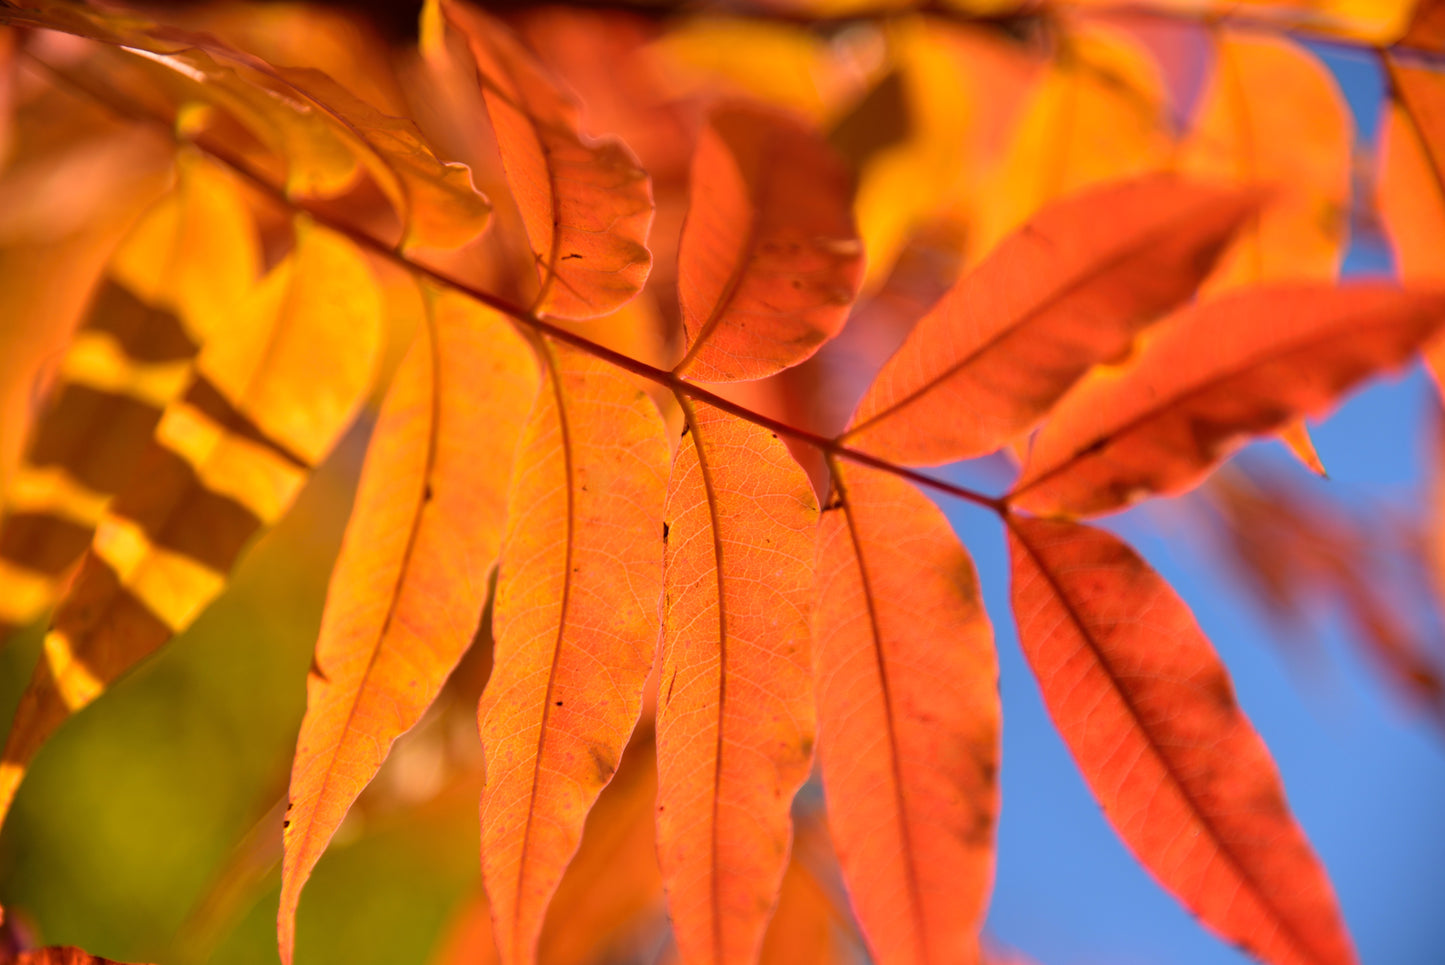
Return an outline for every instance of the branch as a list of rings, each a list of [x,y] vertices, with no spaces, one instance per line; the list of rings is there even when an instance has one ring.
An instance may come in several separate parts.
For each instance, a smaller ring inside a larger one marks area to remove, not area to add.
[[[62,85],[90,99],[124,119],[161,130],[167,138],[191,148],[233,171],[279,208],[304,215],[374,255],[388,261],[417,277],[450,289],[507,316],[535,332],[574,347],[631,374],[832,455],[904,478],[914,483],[999,513],[1004,512],[1004,502],[1000,499],[879,458],[840,443],[837,439],[821,436],[737,404],[674,374],[606,347],[555,324],[510,301],[481,290],[446,273],[412,260],[401,250],[292,197],[241,158],[218,146],[206,144],[177,130],[169,120],[136,105],[124,102],[50,63],[25,46],[21,53]]]

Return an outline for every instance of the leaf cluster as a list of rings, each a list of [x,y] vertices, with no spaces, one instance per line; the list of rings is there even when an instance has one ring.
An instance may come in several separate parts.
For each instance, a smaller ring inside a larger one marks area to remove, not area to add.
[[[5,487],[0,529],[0,630],[46,621],[43,650],[0,755],[0,817],[54,730],[188,626],[220,594],[245,546],[290,509],[311,472],[379,399],[347,533],[330,581],[282,822],[279,954],[290,965],[303,885],[399,738],[423,720],[465,658],[486,665],[479,705],[481,866],[485,885],[440,961],[583,962],[665,926],[683,963],[844,961],[859,948],[880,963],[981,963],[998,816],[1001,718],[993,635],[971,559],[935,499],[960,499],[994,512],[1009,538],[1013,616],[1050,713],[1107,816],[1141,863],[1208,928],[1272,965],[1346,965],[1356,959],[1326,873],[1288,808],[1278,772],[1187,605],[1123,539],[1085,520],[1204,488],[1238,555],[1285,613],[1311,592],[1338,594],[1392,679],[1427,713],[1441,711],[1440,677],[1387,600],[1352,572],[1368,528],[1218,467],[1247,440],[1277,435],[1320,471],[1306,425],[1364,381],[1424,357],[1440,376],[1445,274],[1445,7],[1435,3],[972,4],[866,8],[804,1],[682,13],[552,8],[503,18],[458,0],[428,2],[415,46],[392,49],[315,14],[290,15],[303,40],[220,10],[155,19],[56,0],[0,0],[3,234],[16,248],[58,231],[75,296],[56,302],[38,282],[5,284],[13,362],[2,364]],[[1391,87],[1369,200],[1355,197],[1351,118],[1334,80],[1302,38],[1371,52]],[[1390,234],[1401,279],[1338,280],[1350,228],[1375,218]],[[1013,460],[1015,478],[1000,494],[959,486],[934,468],[976,457]],[[816,764],[828,815],[794,804]],[[23,952],[19,961],[90,961],[82,952]],[[656,845],[656,865],[618,858]]]

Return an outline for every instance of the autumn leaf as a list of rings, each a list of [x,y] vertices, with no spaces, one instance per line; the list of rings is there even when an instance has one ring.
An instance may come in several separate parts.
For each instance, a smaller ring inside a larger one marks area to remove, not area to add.
[[[259,257],[251,217],[230,176],[192,155],[181,156],[176,187],[133,228],[114,256],[90,303],[87,315],[61,360],[43,414],[33,423],[21,464],[7,480],[0,524],[0,630],[25,625],[43,615],[63,592],[65,579],[84,553],[110,499],[126,488],[133,477],[136,453],[149,441],[164,408],[187,387],[195,354],[208,335],[227,325],[233,305],[255,282]]]
[[[1050,714],[1109,820],[1138,857],[1204,924],[1271,965],[1348,965],[1356,960],[1326,876],[1289,811],[1277,771],[1263,743],[1239,709],[1226,672],[1186,606],[1134,552],[1108,533],[1076,524],[1010,517],[1008,521],[1014,604],[1022,647],[1040,683]]]
[[[1193,486],[1217,463],[1251,435],[1272,432],[1293,418],[1321,414],[1361,379],[1402,365],[1445,321],[1445,295],[1406,291],[1374,283],[1340,287],[1288,285],[1255,288],[1183,309],[1125,368],[1082,383],[1062,400],[1036,438],[1009,501],[1034,513],[1084,515],[1112,511],[1154,494],[1176,494]]]
[[[562,879],[546,918],[538,949],[538,961],[544,965],[592,965],[600,949],[615,950],[620,957],[631,943],[656,942],[656,931],[665,926],[662,883],[655,840],[657,761],[652,736],[641,726],[623,756],[615,779],[603,790],[588,819],[577,854]]]
[[[109,684],[188,625],[224,587],[227,574],[247,541],[287,510],[310,469],[326,455],[350,421],[370,384],[380,327],[380,303],[367,266],[348,241],[299,220],[295,251],[256,287],[226,331],[211,340],[197,361],[197,373],[182,397],[166,407],[127,487],[103,514],[79,570],[46,635],[43,656],[20,703],[0,761],[0,815],[7,811],[27,765],[49,735],[70,715],[93,701]],[[326,365],[316,365],[323,349]]]
[[[1437,0],[1418,0],[1400,42],[1405,46],[1437,51],[1445,47],[1445,4]]]
[[[1171,144],[1165,114],[1162,79],[1137,42],[1124,32],[1100,23],[1072,24],[1056,56],[1035,83],[986,186],[978,191],[971,249],[982,256],[1048,203],[1091,187],[1167,168]]]
[[[197,618],[254,536],[284,513],[370,393],[373,369],[396,370],[371,441],[310,673],[286,826],[277,940],[289,965],[300,894],[323,852],[399,737],[437,703],[437,714],[355,816],[370,821],[437,746],[448,774],[469,751],[450,726],[479,691],[480,754],[461,783],[480,789],[481,877],[442,959],[550,965],[639,957],[699,962],[980,963],[1000,801],[998,662],[970,556],[921,485],[993,513],[1009,531],[1022,636],[1055,717],[1111,818],[1151,872],[1212,928],[1274,965],[1350,965],[1354,957],[1326,878],[1285,806],[1277,775],[1187,609],[1138,557],[1107,534],[1037,517],[1097,514],[1192,487],[1244,438],[1278,434],[1312,458],[1306,426],[1356,384],[1436,345],[1445,293],[1335,283],[1351,204],[1350,116],[1310,39],[1318,31],[1378,58],[1394,94],[1380,204],[1405,277],[1435,273],[1445,217],[1436,65],[1389,40],[1432,48],[1436,4],[1362,0],[1146,0],[1130,11],[1102,1],[765,0],[726,11],[507,10],[428,2],[417,43],[338,13],[254,17],[201,4],[143,15],[60,0],[0,0],[0,156],[0,295],[19,321],[0,330],[6,515],[0,522],[0,604],[29,619],[63,596],[0,763],[1,810],[50,732]],[[1408,635],[1410,609],[1353,576],[1362,543],[1298,563],[1411,695],[1438,702],[1437,661]],[[915,468],[1007,449],[1023,468],[1002,498]],[[110,258],[99,251],[148,203],[173,157],[177,184]],[[67,350],[81,298],[38,298],[37,287],[83,288],[99,277],[96,299]],[[831,842],[818,831],[824,804],[805,783],[816,738]],[[95,235],[83,267],[60,273],[78,231]],[[394,356],[377,363],[382,316],[395,314]],[[468,651],[472,694],[443,684]]]
[[[817,507],[808,478],[774,434],[706,404],[682,399],[685,428],[674,462],[667,503],[664,633],[657,725],[659,779],[657,836],[676,942],[686,961],[719,963],[754,960],[786,866],[792,830],[790,812],[793,797],[808,775],[814,738],[809,632]]]
[[[1230,184],[1256,182],[1271,185],[1276,191],[1273,201],[1246,224],[1205,289],[1213,294],[1245,284],[1282,280],[1334,280],[1344,253],[1351,186],[1352,128],[1348,106],[1326,67],[1303,47],[1284,39],[1224,30],[1215,33],[1215,64],[1180,155],[1178,168],[1184,175]],[[1270,97],[1249,97],[1249,90],[1270,90]]]
[[[540,288],[534,311],[573,320],[606,315],[635,296],[646,280],[652,259],[644,244],[653,213],[651,183],[626,147],[616,140],[588,141],[579,130],[577,108],[502,24],[473,8],[451,0],[439,0],[446,21],[465,37],[476,63],[484,103],[494,129],[502,160],[535,257]]]
[[[469,167],[458,162],[441,160],[412,120],[387,115],[346,90],[322,72],[311,69],[266,69],[301,93],[329,115],[355,154],[386,195],[404,228],[401,246],[459,247],[473,240],[486,226],[491,210],[490,201],[475,188]]]
[[[901,348],[890,358],[863,399],[841,442],[904,464],[936,464],[992,452],[1032,426],[1090,366],[1126,355],[1136,334],[1166,311],[1188,300],[1223,248],[1260,203],[1258,193],[1201,187],[1163,174],[1092,191],[1048,208],[1002,244],[919,322]]]
[[[997,159],[1002,137],[1009,132],[1035,65],[1015,45],[988,31],[946,29],[935,20],[910,17],[889,20],[885,35],[894,68],[831,127],[830,141],[860,170],[855,212],[867,255],[865,288],[873,292],[887,280],[914,233],[944,221],[961,228],[968,220],[968,206]]]
[[[1000,716],[992,632],[980,599],[972,565],[940,510],[908,484],[875,469],[833,462],[835,494],[821,519],[818,549],[817,607],[814,624],[820,756],[829,823],[853,905],[872,955],[884,964],[973,961],[993,874]]]
[[[693,165],[691,203],[679,246],[679,299],[690,349],[674,371],[691,379],[714,382],[762,378],[806,359],[841,328],[862,278],[863,256],[851,214],[851,183],[846,171],[818,132],[776,110],[733,104],[715,110],[698,146]]]
[[[428,316],[387,397],[374,434],[348,532],[334,574],[308,685],[307,716],[303,719],[292,774],[278,930],[283,962],[291,960],[296,905],[304,882],[359,793],[376,774],[396,737],[417,723],[472,640],[489,588],[489,576],[501,543],[512,457],[536,389],[538,369],[531,349],[505,318],[451,293],[428,295]]]
[[[1398,98],[1389,105],[1380,125],[1380,174],[1377,184],[1377,204],[1396,258],[1401,277],[1408,281],[1437,281],[1445,279],[1445,258],[1434,241],[1437,232],[1445,229],[1445,179],[1441,175],[1445,149],[1445,83],[1438,71],[1404,64],[1392,58],[1385,61]]]
[[[532,963],[547,904],[579,842],[586,813],[615,771],[621,752],[641,713],[643,685],[654,663],[662,573],[661,535],[668,455],[660,418],[649,397],[603,363],[557,342],[544,343],[548,372],[521,443],[509,503],[495,602],[495,666],[478,710],[488,780],[482,796],[482,863],[504,965]]]
[[[841,965],[854,960],[849,953],[853,952],[835,934],[839,909],[833,905],[825,888],[807,865],[795,858],[790,864],[783,879],[777,910],[758,959],[760,965]]]
[[[1445,261],[1435,240],[1445,228],[1445,112],[1445,78],[1436,70],[1403,62],[1389,53],[1382,58],[1395,97],[1382,120],[1380,135],[1380,174],[1377,184],[1377,205],[1396,258],[1398,273],[1403,280],[1437,283],[1445,279]],[[1424,348],[1425,360],[1438,385],[1445,370],[1445,345],[1438,340]]]

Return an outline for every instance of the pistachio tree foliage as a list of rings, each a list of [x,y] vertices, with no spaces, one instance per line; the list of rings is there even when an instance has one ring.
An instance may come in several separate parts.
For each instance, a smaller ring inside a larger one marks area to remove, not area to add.
[[[1290,811],[1278,771],[1187,603],[1119,536],[1091,522],[1140,502],[1205,491],[1238,567],[1282,614],[1311,592],[1337,596],[1399,697],[1428,716],[1443,709],[1436,659],[1356,562],[1387,536],[1345,513],[1221,465],[1249,439],[1280,436],[1307,472],[1323,472],[1306,427],[1361,383],[1419,358],[1441,375],[1445,347],[1445,5],[1430,0],[841,2],[822,0],[489,10],[458,0],[430,0],[411,39],[384,39],[337,11],[196,6],[142,11],[57,0],[0,0],[0,470],[0,630],[43,627],[43,644],[0,755],[0,818],[53,733],[203,614],[257,534],[284,517],[311,475],[359,420],[370,437],[316,642],[286,798],[258,832],[281,856],[278,955],[291,965],[307,879],[403,734],[459,701],[459,663],[486,685],[469,693],[480,749],[442,782],[479,796],[481,891],[461,906],[433,962],[545,963],[668,959],[683,963],[978,964],[996,955],[980,934],[994,875],[1002,716],[993,633],[970,556],[938,504],[959,499],[993,512],[1007,539],[1011,614],[1049,713],[1106,816],[1139,863],[1207,929],[1270,965],[1349,965],[1357,960],[1327,873]],[[1345,45],[1373,57],[1389,86],[1381,139],[1358,164],[1350,114],[1316,47]],[[1401,277],[1338,280],[1352,221],[1384,225]],[[952,483],[936,467],[980,457],[1010,462],[1013,483],[989,493]],[[6,949],[0,962],[97,962],[77,948]]]

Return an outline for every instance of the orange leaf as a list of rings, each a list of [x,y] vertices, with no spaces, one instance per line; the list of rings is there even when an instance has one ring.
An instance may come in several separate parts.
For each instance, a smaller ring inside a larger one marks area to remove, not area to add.
[[[811,484],[783,443],[765,429],[699,402],[681,399],[686,426],[675,460],[668,492],[663,653],[657,720],[659,771],[657,838],[678,949],[688,963],[754,961],[787,863],[792,831],[790,804],[809,772],[814,730],[809,632],[817,507]]]
[[[576,856],[565,873],[547,915],[538,950],[538,961],[546,965],[589,965],[600,960],[623,960],[622,951],[639,938],[657,940],[650,933],[664,921],[661,877],[657,866],[653,819],[657,769],[651,733],[639,728],[619,767],[616,778],[603,789],[590,815]],[[490,910],[485,893],[478,890],[455,915],[432,965],[494,965],[498,961]]]
[[[1300,463],[1319,476],[1328,478],[1328,473],[1316,448],[1307,424],[1300,419],[1289,422],[1280,433],[1280,438]]]
[[[647,279],[652,257],[644,244],[654,211],[650,181],[627,148],[617,140],[589,141],[580,134],[577,106],[499,21],[454,0],[441,0],[446,19],[464,35],[477,64],[483,99],[494,129],[503,165],[536,259],[541,288],[533,310],[568,319],[594,318],[611,312],[635,296]]]
[[[826,888],[807,865],[795,857],[783,878],[777,910],[769,925],[759,961],[760,965],[840,965],[858,960],[856,952],[836,935],[840,910],[834,905]]]
[[[974,223],[970,225],[971,251],[984,255],[1005,236],[1016,230],[1047,203],[1097,185],[1170,168],[1172,148],[1163,82],[1146,49],[1127,32],[1094,22],[1070,23],[1064,45],[1034,86],[1020,114],[1009,142],[988,182],[976,190]]]
[[[649,397],[605,364],[562,344],[544,343],[549,372],[521,444],[512,487],[495,601],[495,664],[478,712],[488,779],[482,797],[482,863],[504,965],[533,963],[547,905],[577,847],[587,812],[611,776],[642,709],[643,686],[655,659],[662,574],[661,535],[668,457],[661,420]]]
[[[1381,219],[1392,246],[1399,276],[1405,281],[1440,281],[1445,278],[1445,260],[1439,240],[1445,233],[1445,77],[1438,70],[1404,64],[1389,54],[1384,54],[1386,70],[1397,95],[1382,120],[1377,201]],[[1438,386],[1445,382],[1445,342],[1438,340],[1424,350],[1426,363]]]
[[[302,94],[325,113],[383,191],[403,224],[402,246],[460,247],[473,239],[485,228],[492,209],[489,200],[474,186],[471,171],[464,163],[442,161],[412,120],[386,115],[316,69],[267,68],[267,73]]]
[[[1091,514],[1117,510],[1144,496],[1185,492],[1250,435],[1273,432],[1295,417],[1320,415],[1361,379],[1402,364],[1445,320],[1445,295],[1403,291],[1380,284],[1338,287],[1301,285],[1255,288],[1185,309],[1168,322],[1127,368],[1087,380],[1064,398],[1036,438],[1011,498],[1012,503],[1039,514]]]
[[[250,537],[285,513],[312,466],[321,460],[346,428],[369,387],[380,328],[380,303],[367,266],[348,241],[300,221],[296,250],[262,282],[239,312],[237,322],[212,338],[197,361],[198,373],[182,397],[166,406],[149,447],[139,455],[132,482],[105,512],[68,594],[58,608],[40,660],[19,706],[0,761],[0,817],[7,811],[28,763],[54,729],[193,620],[223,588],[229,571]]]
[[[818,552],[818,603],[814,623],[820,754],[829,822],[851,898],[870,950],[881,964],[972,961],[993,875],[1000,721],[996,659],[971,560],[953,535],[941,511],[907,483],[871,468],[833,464],[836,496],[821,518]]]
[[[852,187],[846,169],[817,130],[785,113],[758,106],[733,104],[715,110],[699,142],[691,173],[692,199],[678,249],[679,296],[689,349],[675,371],[694,379],[712,382],[759,379],[801,362],[841,329],[862,278],[864,253],[851,216]]]
[[[1411,280],[1445,280],[1445,251],[1438,242],[1445,230],[1445,113],[1445,76],[1434,70],[1406,65],[1392,58],[1386,60],[1390,78],[1399,95],[1382,119],[1377,204],[1394,252],[1400,277]]]
[[[1136,333],[1190,297],[1241,223],[1258,207],[1259,194],[1200,187],[1167,175],[1155,175],[1101,189],[1046,209],[961,281],[920,323],[884,367],[861,403],[843,441],[880,457],[911,464],[935,464],[990,453],[1030,427],[1090,366],[1127,354]]]
[[[374,433],[351,521],[334,571],[308,686],[307,714],[302,723],[292,775],[278,931],[282,961],[291,961],[296,907],[304,883],[357,796],[378,771],[396,737],[417,723],[475,635],[501,539],[512,458],[538,383],[537,365],[531,348],[502,316],[451,293],[431,296],[430,318],[395,378]]]
[[[662,880],[658,865],[654,831],[657,769],[652,736],[641,727],[623,757],[616,777],[602,792],[589,816],[578,852],[562,879],[546,919],[537,956],[542,965],[590,965],[601,960],[627,960],[618,948],[665,923]]]
[[[1037,676],[1052,717],[1111,822],[1137,856],[1207,926],[1272,965],[1346,965],[1356,960],[1326,875],[1288,809],[1281,783],[1269,753],[1238,707],[1226,671],[1186,607],[1155,572],[1129,548],[1108,533],[1073,523],[1009,518],[1014,604],[1023,648]]]
[[[1308,51],[1285,38],[1223,32],[1218,35],[1216,63],[1181,154],[1179,170],[1186,175],[1232,183],[1267,183],[1278,187],[1277,199],[1245,227],[1207,285],[1211,292],[1270,280],[1293,279],[1334,280],[1347,242],[1347,214],[1351,194],[1352,130],[1348,105],[1326,67]],[[1269,97],[1251,96],[1247,92],[1269,90]]]
[[[61,596],[66,578],[83,554],[110,499],[127,487],[166,405],[187,389],[196,352],[209,334],[230,321],[230,310],[254,286],[259,258],[252,220],[233,179],[211,164],[189,154],[180,156],[177,189],[148,210],[115,252],[60,363],[43,409],[29,430],[21,463],[6,480],[0,528],[0,631],[36,620]]]

